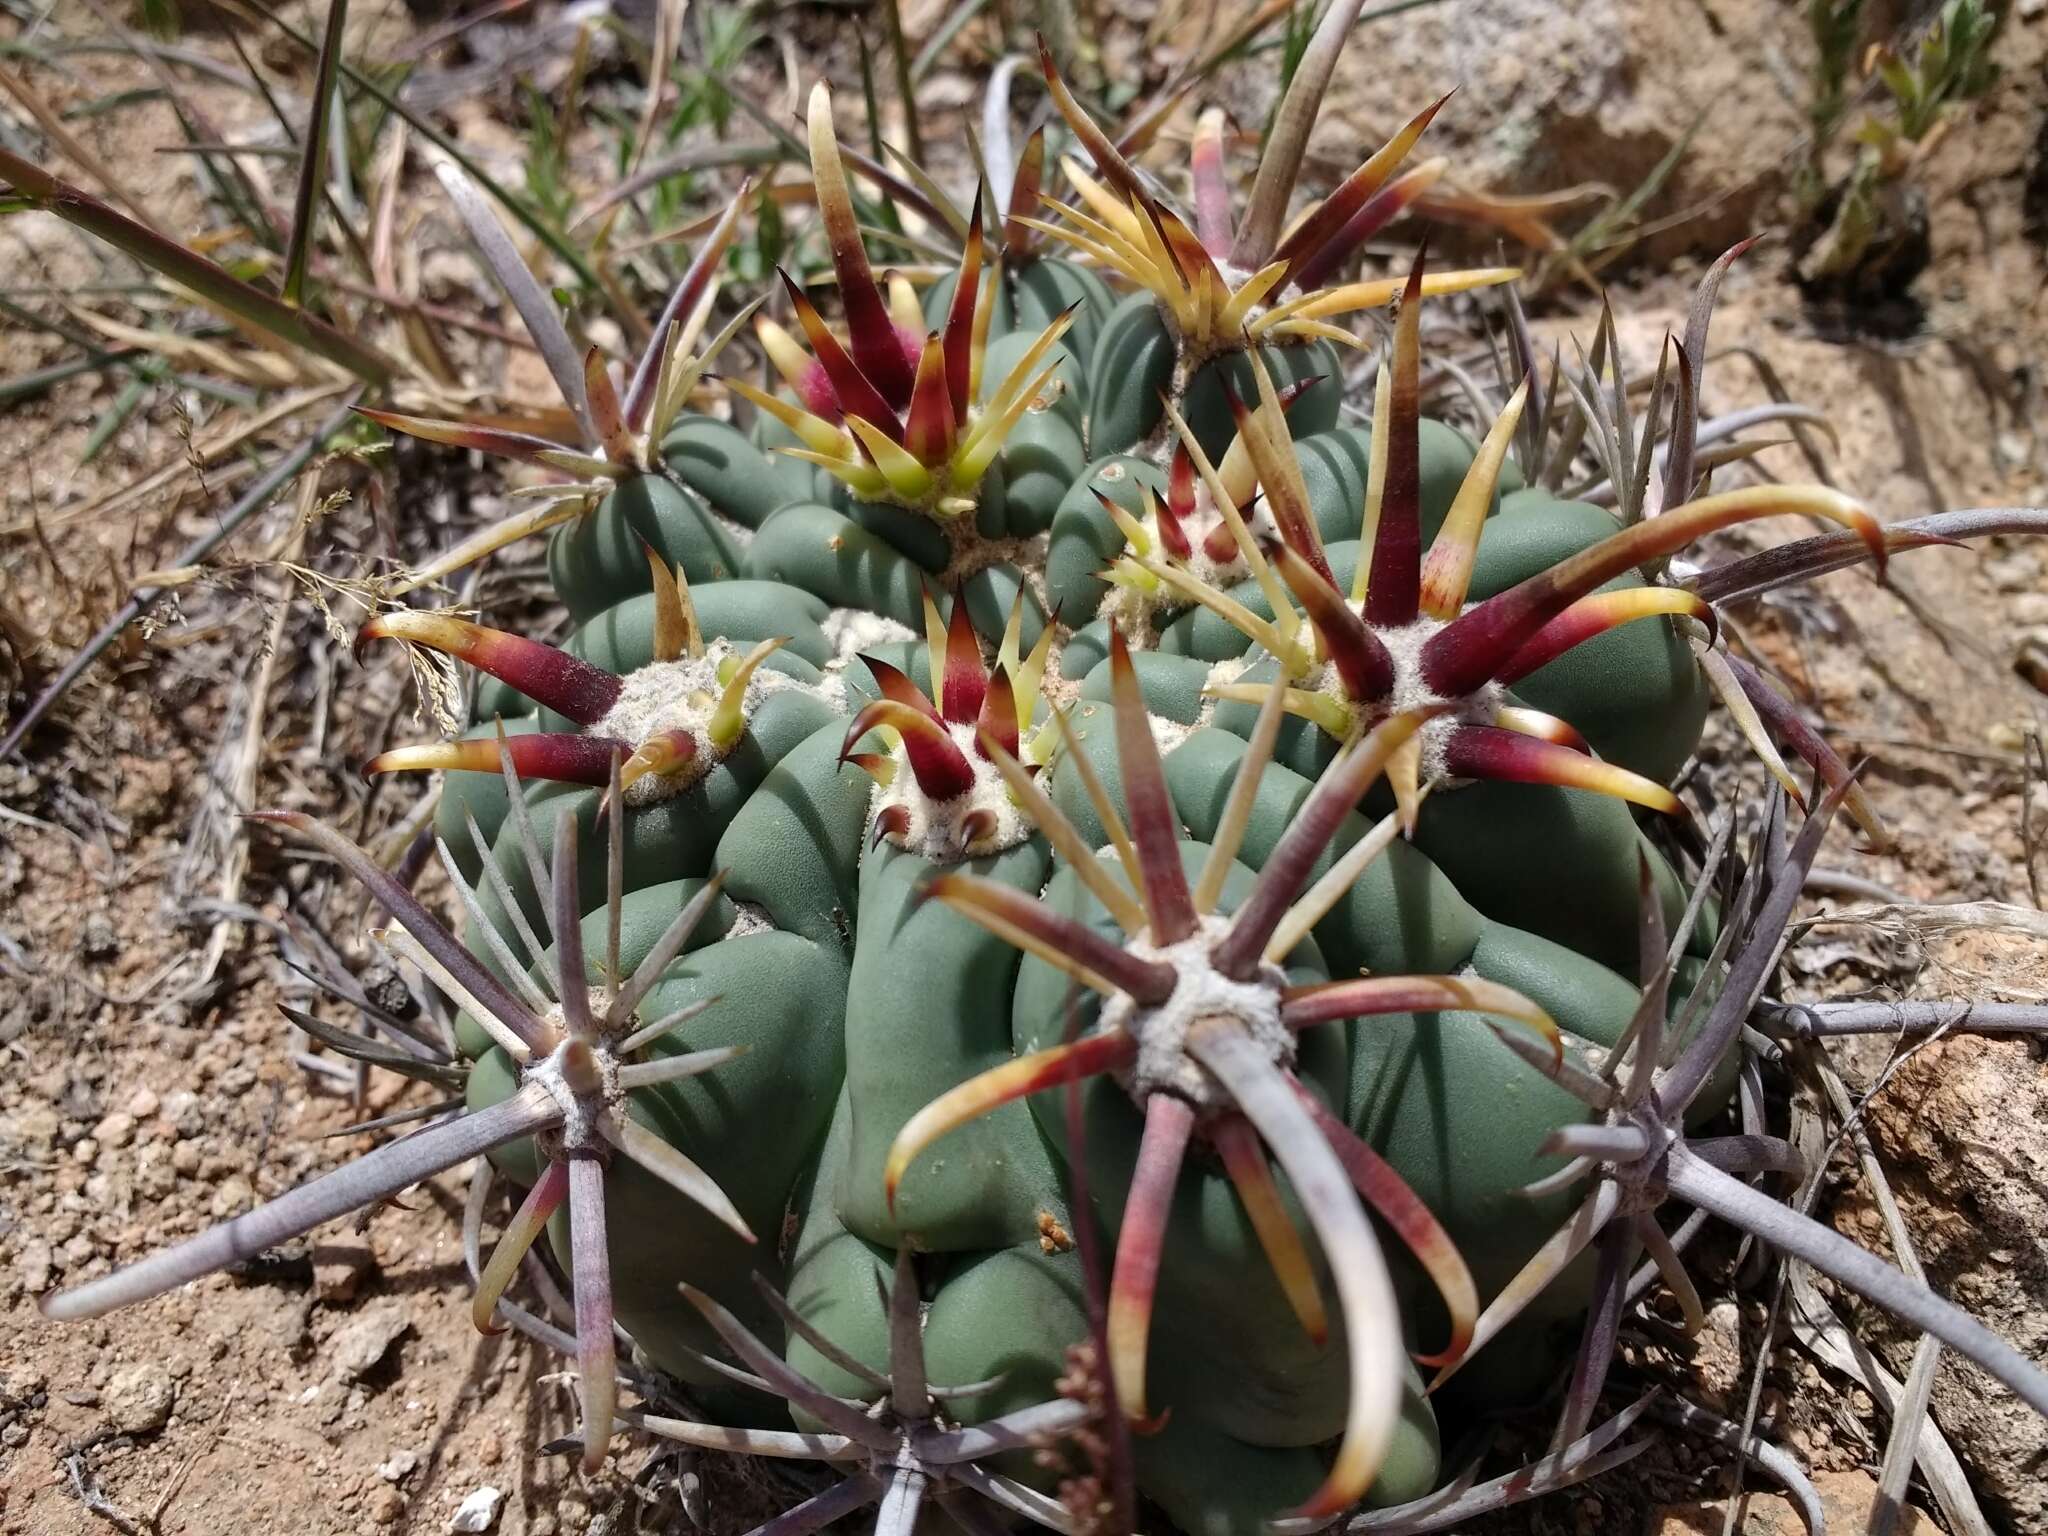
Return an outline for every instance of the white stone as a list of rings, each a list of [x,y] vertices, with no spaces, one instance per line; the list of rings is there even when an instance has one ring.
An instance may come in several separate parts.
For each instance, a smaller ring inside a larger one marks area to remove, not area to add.
[[[448,1530],[459,1533],[481,1533],[490,1530],[495,1523],[504,1495],[496,1486],[484,1485],[469,1493],[449,1521]]]

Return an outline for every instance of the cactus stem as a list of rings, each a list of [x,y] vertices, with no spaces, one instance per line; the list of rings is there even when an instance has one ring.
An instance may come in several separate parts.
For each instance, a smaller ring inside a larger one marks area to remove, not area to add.
[[[1328,1317],[1313,1266],[1301,1238],[1283,1204],[1269,1164],[1248,1121],[1231,1114],[1217,1120],[1206,1128],[1280,1285],[1309,1339],[1320,1348],[1328,1338]]]
[[[446,614],[407,610],[380,615],[363,626],[355,643],[358,654],[372,639],[391,638],[437,650],[501,680],[542,705],[586,727],[595,724],[614,706],[623,686],[620,678],[553,646]]]
[[[1110,1361],[1118,1399],[1126,1416],[1141,1425],[1147,1422],[1146,1368],[1152,1307],[1172,1197],[1194,1124],[1194,1108],[1173,1094],[1155,1094],[1146,1105],[1144,1130],[1121,1225],[1108,1299],[1107,1333]]]

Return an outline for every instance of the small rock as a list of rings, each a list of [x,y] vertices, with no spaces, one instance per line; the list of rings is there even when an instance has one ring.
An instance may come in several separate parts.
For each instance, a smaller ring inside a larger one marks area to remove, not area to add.
[[[503,1497],[502,1491],[490,1484],[475,1489],[467,1495],[449,1521],[448,1530],[458,1533],[481,1533],[490,1530],[495,1523]]]
[[[376,1267],[374,1258],[366,1249],[350,1248],[322,1248],[315,1251],[313,1266],[315,1293],[321,1301],[333,1304],[349,1302],[357,1295],[366,1276],[372,1274]]]
[[[385,1461],[379,1464],[376,1469],[378,1476],[388,1483],[399,1484],[418,1467],[419,1459],[417,1454],[407,1448],[396,1451]]]
[[[134,1134],[135,1118],[124,1111],[116,1111],[104,1117],[93,1130],[91,1138],[103,1148],[119,1148],[125,1146]]]
[[[1850,1532],[1868,1530],[1879,1492],[1878,1484],[1872,1476],[1859,1470],[1815,1474],[1812,1480],[1822,1502],[1829,1530]],[[1893,1527],[1898,1536],[1939,1536],[1939,1527],[1926,1515],[1908,1504]]]
[[[1778,1495],[1756,1492],[1745,1495],[1742,1518],[1736,1528],[1739,1536],[1804,1536],[1805,1527],[1792,1503]],[[1650,1536],[1721,1536],[1726,1518],[1725,1500],[1666,1507],[1653,1512],[1647,1527]]]
[[[369,1512],[373,1521],[380,1526],[396,1525],[405,1513],[405,1499],[396,1489],[387,1486],[376,1489],[369,1499]]]
[[[221,1182],[215,1189],[209,1204],[210,1214],[217,1219],[225,1219],[239,1215],[248,1209],[254,1199],[254,1190],[248,1179],[239,1175],[233,1175]]]
[[[106,1398],[108,1418],[117,1430],[131,1435],[147,1435],[161,1429],[170,1417],[176,1394],[175,1382],[161,1364],[143,1363],[119,1372],[109,1384]]]
[[[159,1095],[151,1088],[144,1086],[137,1089],[127,1102],[125,1106],[126,1113],[136,1122],[147,1120],[156,1114],[161,1105]]]
[[[113,955],[119,947],[119,935],[113,923],[104,913],[94,912],[87,917],[79,943],[79,951],[86,959],[101,960]]]
[[[370,1372],[381,1362],[392,1346],[411,1326],[409,1319],[396,1303],[370,1307],[335,1335],[332,1344],[336,1371],[344,1381],[355,1381]]]
[[[31,1241],[23,1245],[17,1257],[16,1268],[24,1290],[33,1295],[46,1291],[51,1283],[54,1252],[47,1242]]]

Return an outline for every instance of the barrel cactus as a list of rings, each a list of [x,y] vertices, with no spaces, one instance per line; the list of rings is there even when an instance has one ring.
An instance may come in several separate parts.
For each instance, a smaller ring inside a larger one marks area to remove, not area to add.
[[[385,613],[361,637],[435,650],[479,674],[464,738],[391,747],[369,770],[441,772],[436,841],[465,922],[460,942],[360,851],[303,818],[280,818],[357,874],[402,928],[390,938],[460,1009],[452,1047],[404,1063],[463,1089],[462,1111],[227,1226],[48,1302],[76,1318],[165,1289],[454,1164],[487,1155],[469,1225],[479,1327],[510,1323],[576,1355],[587,1466],[622,1424],[697,1446],[834,1464],[847,1474],[763,1529],[812,1531],[870,1502],[893,1534],[938,1510],[966,1529],[1119,1530],[1121,1477],[1189,1536],[1373,1522],[1440,1489],[1444,1427],[1535,1398],[1582,1344],[1555,1457],[1504,1500],[1607,1466],[1626,1425],[1591,1422],[1638,1246],[1692,1313],[1690,1284],[1656,1213],[1673,1193],[1835,1268],[2047,1404],[2039,1373],[1953,1310],[1790,1226],[1741,1176],[1785,1165],[1782,1143],[1704,1130],[1733,1092],[1736,1039],[1827,816],[1854,788],[1838,759],[1717,646],[1713,609],[1667,562],[1705,532],[1789,512],[1838,522],[1880,568],[1891,546],[1854,500],[1821,486],[1707,491],[1693,413],[1712,286],[1678,354],[1661,495],[1645,505],[1652,423],[1636,455],[1595,400],[1564,426],[1525,347],[1503,409],[1478,438],[1422,415],[1422,304],[1513,280],[1501,267],[1321,286],[1442,171],[1401,168],[1441,101],[1285,229],[1309,121],[1355,7],[1334,6],[1303,58],[1240,223],[1233,223],[1216,119],[1197,129],[1187,221],[1043,64],[1050,93],[1091,169],[1065,168],[1077,201],[1043,219],[1044,133],[1003,174],[1001,228],[918,191],[962,244],[957,269],[924,295],[870,263],[824,86],[809,98],[808,147],[844,332],[785,274],[793,332],[749,305],[695,352],[736,205],[707,240],[622,389],[600,355],[554,360],[580,444],[373,411],[391,429],[533,460],[574,478],[422,577],[539,530],[573,632],[557,647],[429,609]],[[1774,730],[1832,787],[1790,857],[1721,886],[1673,787],[1718,688],[1789,782]],[[1530,481],[1594,429],[1632,494],[1620,516]],[[696,408],[748,318],[781,391],[725,379],[753,429]],[[572,1333],[506,1299],[543,1234],[574,1291]],[[1396,302],[1396,323],[1370,391],[1347,385],[1337,318]],[[650,1402],[682,1383],[699,1417],[616,1406],[615,1332]],[[475,1240],[496,1178],[523,1191],[489,1260]]]

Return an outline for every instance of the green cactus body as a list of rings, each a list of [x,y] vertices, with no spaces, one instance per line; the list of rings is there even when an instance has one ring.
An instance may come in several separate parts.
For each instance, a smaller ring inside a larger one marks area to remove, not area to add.
[[[1586,1119],[1584,1105],[1537,1074],[1470,1014],[1387,1015],[1351,1025],[1349,1079],[1342,1095],[1347,1121],[1394,1165],[1458,1240],[1485,1296],[1497,1291],[1569,1212],[1569,1196],[1529,1201],[1519,1190],[1560,1165],[1535,1151],[1551,1130]],[[1516,988],[1546,1007],[1570,1041],[1597,1048],[1612,1044],[1631,1017],[1640,994],[1613,971],[1551,940],[1487,919],[1423,853],[1398,839],[1373,861],[1312,932],[1329,974],[1466,973]],[[1559,1359],[1541,1343],[1549,1323],[1582,1307],[1591,1271],[1584,1266],[1548,1291],[1543,1309],[1511,1328],[1498,1356],[1492,1346],[1457,1378],[1462,1393],[1494,1401],[1528,1395]],[[1213,832],[1243,767],[1245,743],[1231,732],[1198,727],[1164,755],[1165,772],[1181,820],[1196,839]],[[1262,773],[1239,858],[1253,868],[1261,864],[1299,813],[1311,783],[1277,762]],[[1103,782],[1114,784],[1115,753],[1106,706],[1084,703],[1075,713],[1076,734]],[[1409,1272],[1402,1289],[1416,1300],[1408,1319],[1418,1348],[1441,1336],[1442,1318],[1428,1287]],[[1073,773],[1055,771],[1054,800],[1092,841],[1103,832]],[[1326,868],[1369,829],[1366,817],[1354,814],[1317,866]],[[1033,1038],[1045,1038],[1048,1000],[1040,989]],[[1045,967],[1029,961],[1020,988],[1040,985]],[[1233,1272],[1235,1298],[1245,1291],[1247,1269]],[[1730,1083],[1725,1071],[1718,1085],[1723,1103]]]
[[[992,346],[1016,334],[1035,335],[1067,309],[1078,307],[1064,343],[1085,368],[1106,320],[1118,300],[1095,269],[1058,256],[1034,255],[1019,263],[1008,263],[1001,269],[990,318],[989,337]],[[922,308],[928,325],[935,328],[943,325],[957,285],[957,274],[949,273],[927,288]]]
[[[772,1326],[749,1280],[757,1268],[776,1274],[775,1240],[793,1192],[816,1158],[843,1075],[842,1039],[836,1031],[816,1028],[817,1015],[843,993],[843,966],[828,948],[789,932],[732,933],[736,911],[721,898],[647,996],[643,1012],[654,1018],[711,998],[719,1000],[682,1031],[653,1045],[650,1058],[723,1046],[745,1046],[745,1054],[721,1066],[716,1074],[634,1090],[629,1102],[633,1118],[691,1157],[721,1185],[762,1243],[748,1245],[716,1218],[625,1159],[614,1160],[606,1216],[618,1250],[636,1255],[613,1280],[619,1318],[660,1367],[711,1392],[722,1410],[746,1413],[746,1403],[694,1357],[716,1344],[699,1315],[677,1301],[677,1282],[697,1284],[742,1315]],[[703,888],[698,879],[645,887],[628,895],[621,906],[620,964],[627,973],[643,961],[675,914]],[[479,1056],[470,1073],[466,1098],[479,1109],[505,1098],[518,1086],[510,1061],[494,1046]],[[608,918],[600,907],[582,923],[586,969],[592,986],[601,984]],[[531,1142],[504,1147],[493,1159],[515,1182],[531,1183],[538,1166]],[[566,1220],[559,1216],[550,1230],[558,1255],[568,1263]]]
[[[1250,363],[1239,353],[1201,362],[1183,381],[1175,377],[1181,361],[1179,345],[1155,298],[1142,291],[1123,298],[1105,320],[1089,360],[1088,395],[1092,408],[1089,450],[1097,456],[1131,452],[1154,435],[1164,418],[1159,396],[1170,388],[1196,437],[1212,458],[1220,455],[1234,432],[1225,381],[1247,402],[1258,398]],[[1312,435],[1336,426],[1341,396],[1341,363],[1334,347],[1321,340],[1263,346],[1259,352],[1277,388],[1319,379],[1295,404],[1291,417],[1298,435]]]
[[[890,1147],[906,1120],[937,1095],[1009,1057],[1008,1005],[1017,963],[1016,951],[941,905],[920,905],[920,888],[935,866],[918,855],[883,842],[863,860],[859,922],[845,1022],[853,1119],[851,1147],[838,1199],[848,1229],[871,1241],[935,1251],[1008,1246],[1035,1233],[1039,1194],[1016,1181],[1014,1167],[1038,1140],[1027,1113],[998,1112],[948,1140],[942,1160],[904,1188],[892,1213],[884,1196],[883,1167]],[[1049,874],[1049,856],[1035,838],[1000,854],[962,867],[1034,894]]]
[[[671,567],[680,567],[692,585],[723,580],[742,573],[740,545],[732,530],[699,496],[655,475],[637,475],[621,482],[591,511],[563,525],[549,542],[548,563],[551,582],[572,616],[580,622],[632,595],[652,589],[645,550],[649,546]]]
[[[1094,461],[1069,488],[1054,516],[1046,570],[1047,598],[1077,630],[1061,653],[1064,676],[1084,679],[1107,656],[1107,620],[1101,617],[1110,588],[1101,571],[1125,549],[1125,534],[1104,513],[1097,496],[1107,496],[1131,515],[1142,518],[1145,489],[1160,497],[1166,491],[1166,474],[1147,460],[1129,455],[1114,455]],[[1295,444],[1311,513],[1322,541],[1335,552],[1348,541],[1355,547],[1371,463],[1370,432],[1362,428],[1335,425],[1329,430],[1297,438]],[[1143,635],[1129,635],[1135,645],[1217,661],[1242,655],[1247,639],[1217,615],[1169,591],[1148,618]],[[1460,430],[1427,418],[1419,426],[1420,501],[1425,538],[1434,536],[1472,463],[1475,447]],[[1230,595],[1270,619],[1270,604],[1247,575],[1230,588]]]
[[[1434,793],[1422,807],[1414,840],[1483,912],[1567,944],[1613,967],[1633,964],[1637,907],[1636,857],[1648,857],[1671,922],[1683,907],[1683,892],[1664,858],[1644,839],[1627,807],[1608,796],[1571,788],[1480,781]],[[1698,741],[1708,698],[1686,643],[1670,619],[1656,618],[1612,629],[1564,653],[1512,685],[1513,695],[1582,729],[1601,756],[1660,783],[1673,775]],[[1482,526],[1472,571],[1470,599],[1480,602],[1618,531],[1615,519],[1600,509],[1524,490],[1508,494]],[[1207,608],[1183,612],[1159,634],[1159,651],[1204,663],[1247,654],[1249,637]],[[1311,777],[1327,764],[1337,743],[1307,721],[1289,720],[1282,729],[1277,759]],[[1161,663],[1148,677],[1167,681],[1162,710],[1190,724],[1198,717],[1183,710],[1199,688],[1194,668]],[[1340,589],[1351,582],[1362,548],[1352,539],[1328,543],[1326,556]],[[1257,712],[1251,703],[1225,699],[1213,707],[1215,725],[1248,736]],[[1424,498],[1423,537],[1434,537],[1456,483],[1447,461],[1436,482],[1452,488],[1436,506]],[[1260,618],[1271,619],[1272,606],[1256,581],[1244,580],[1228,594]],[[1083,697],[1107,698],[1107,671],[1099,663],[1084,682]],[[1264,682],[1276,675],[1272,663],[1256,661],[1234,681]],[[1063,653],[1063,666],[1094,653],[1077,638]],[[1702,953],[1714,934],[1710,922],[1693,935]],[[1122,539],[1097,507],[1093,526]],[[1369,804],[1383,811],[1393,802],[1382,787]],[[1622,577],[1600,590],[1619,591],[1642,584]],[[1445,441],[1440,452],[1450,461],[1455,445]]]

